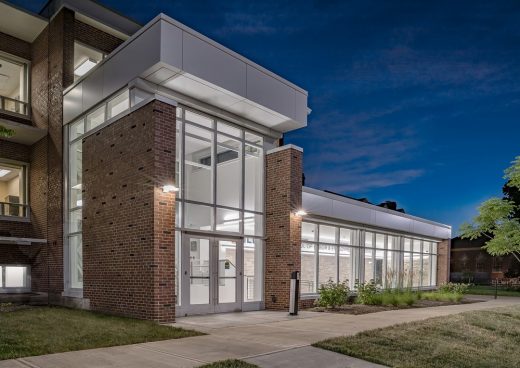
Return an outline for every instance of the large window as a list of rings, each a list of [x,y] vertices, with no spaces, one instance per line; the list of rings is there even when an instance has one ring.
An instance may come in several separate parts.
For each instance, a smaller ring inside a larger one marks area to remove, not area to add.
[[[264,160],[263,139],[257,135],[216,118],[185,107],[177,107],[177,131],[176,184],[181,189],[177,196],[179,211],[177,226],[181,228],[242,234],[252,237],[264,237],[264,215],[263,211],[264,191]]]
[[[98,64],[105,57],[104,53],[91,47],[76,41],[74,44],[74,80],[77,80],[86,74]]]
[[[31,290],[30,279],[30,267],[25,265],[0,265],[0,293],[19,292],[25,292]]]
[[[6,162],[0,161],[0,216],[17,217],[29,217],[29,210],[27,196],[27,168],[25,165],[17,164],[13,162]]]
[[[301,270],[301,293],[317,293],[321,285],[330,281],[337,282],[347,281],[350,287],[354,287],[356,281],[365,282],[372,281],[380,287],[388,288],[407,287],[424,288],[436,285],[437,252],[437,243],[430,241],[405,237],[396,235],[326,224],[302,222]]]
[[[28,108],[28,64],[20,59],[0,53],[0,110],[26,115],[29,113]]]

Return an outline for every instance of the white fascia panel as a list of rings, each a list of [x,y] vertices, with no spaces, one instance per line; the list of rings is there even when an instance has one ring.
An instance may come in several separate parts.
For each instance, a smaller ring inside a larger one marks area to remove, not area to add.
[[[246,96],[246,64],[242,61],[229,54],[186,32],[183,32],[183,70],[188,73],[200,78],[224,89],[240,96]]]
[[[287,85],[276,79],[251,66],[247,65],[247,92],[246,97],[250,100],[267,107],[292,119],[295,119],[295,90]]]
[[[168,69],[179,72],[183,69],[183,30],[168,22],[162,21],[159,22],[161,31],[160,52],[160,58],[161,62],[168,66]]]

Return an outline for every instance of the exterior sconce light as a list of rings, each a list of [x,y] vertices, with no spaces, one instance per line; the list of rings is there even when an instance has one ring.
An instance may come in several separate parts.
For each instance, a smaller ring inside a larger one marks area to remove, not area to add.
[[[304,210],[302,209],[300,209],[296,211],[295,214],[295,215],[300,217],[308,215],[306,214],[308,213]]]
[[[164,193],[178,192],[179,190],[179,188],[174,185],[170,184],[166,185],[164,185],[163,188],[162,187]]]

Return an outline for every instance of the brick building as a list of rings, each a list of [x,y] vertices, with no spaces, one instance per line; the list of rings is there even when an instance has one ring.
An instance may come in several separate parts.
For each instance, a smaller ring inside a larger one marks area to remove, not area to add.
[[[448,279],[450,227],[405,214],[387,206],[379,206],[302,186],[303,151],[298,147],[281,144],[284,133],[307,126],[307,91],[161,13],[144,26],[89,0],[50,0],[38,15],[0,1],[0,125],[12,133],[0,139],[0,301],[7,294],[33,292],[44,296],[51,302],[158,321],[172,321],[180,315],[266,309],[287,309],[290,272],[302,271],[302,304],[315,299],[320,284],[329,280],[374,280],[382,286],[408,285],[418,288],[432,288]]]

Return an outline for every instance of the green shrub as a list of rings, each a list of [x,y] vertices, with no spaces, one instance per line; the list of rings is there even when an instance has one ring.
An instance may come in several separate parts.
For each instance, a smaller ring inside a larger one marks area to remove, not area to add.
[[[355,287],[357,294],[357,302],[361,304],[370,305],[378,305],[382,304],[382,296],[378,293],[378,289],[374,282],[370,281],[371,282],[365,282],[361,283],[357,281]]]
[[[459,283],[448,282],[441,285],[439,287],[438,291],[442,293],[451,293],[462,294],[460,295],[467,293],[468,290],[471,284]]]
[[[437,291],[435,292],[426,292],[422,293],[421,298],[425,300],[435,301],[450,302],[457,302],[457,303],[461,301],[463,297],[463,294],[459,293],[451,292],[445,292]]]
[[[321,285],[319,291],[319,297],[316,302],[316,305],[321,307],[332,308],[346,304],[348,301],[350,289],[346,283],[347,282],[337,283],[330,281],[325,284]]]

